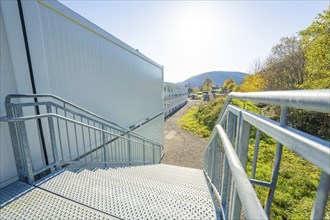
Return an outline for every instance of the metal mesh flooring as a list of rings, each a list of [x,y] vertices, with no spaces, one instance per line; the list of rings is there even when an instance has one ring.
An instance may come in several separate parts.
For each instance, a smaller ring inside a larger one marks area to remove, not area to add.
[[[0,189],[0,219],[74,219],[115,219],[110,216],[68,200],[60,197],[53,194],[29,185],[19,181],[18,181],[8,186]]]
[[[38,198],[37,193],[42,193],[43,189],[74,201],[75,203],[84,205],[100,211],[100,213],[105,213],[125,219],[216,219],[216,213],[204,175],[202,170],[160,164],[156,165],[110,169],[82,170],[75,172],[65,170],[41,181],[35,185],[41,189],[35,188],[27,194],[32,193],[30,199],[26,199],[18,204],[27,207],[26,202],[30,204],[33,198]],[[73,218],[84,219],[105,218],[102,215],[89,217],[87,211],[78,211],[82,207],[69,208],[65,205],[63,200],[62,207],[54,207],[48,210],[56,208],[54,212],[58,213],[60,209],[64,210],[61,214],[65,214],[65,209],[69,213],[73,212],[81,214]],[[41,206],[46,208],[46,202],[51,199],[52,194],[49,193],[48,197],[42,200],[36,208]],[[8,205],[0,212],[8,213],[5,209]],[[19,212],[23,214],[24,210]]]

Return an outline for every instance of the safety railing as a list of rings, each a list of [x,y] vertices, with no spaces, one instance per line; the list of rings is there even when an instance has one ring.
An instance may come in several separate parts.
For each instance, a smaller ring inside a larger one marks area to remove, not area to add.
[[[159,163],[163,155],[163,146],[147,138],[82,108],[74,104],[53,95],[8,95],[6,98],[6,107],[7,117],[1,117],[0,121],[7,121],[9,125],[17,168],[20,179],[26,179],[27,177],[28,182],[32,182],[41,175],[49,170],[53,170],[65,165],[74,164],[81,166],[91,164],[101,166],[115,166],[149,164]],[[12,103],[13,98],[19,99],[19,103]]]
[[[214,194],[217,198],[221,216],[224,219],[239,219],[245,216],[249,219],[262,219],[269,218],[270,214],[270,208],[274,198],[282,154],[283,145],[287,147],[301,156],[306,160],[320,168],[322,170],[317,193],[314,205],[312,212],[311,219],[322,219],[324,215],[329,193],[330,186],[330,142],[324,140],[290,127],[286,126],[286,121],[289,107],[314,111],[325,113],[330,113],[330,90],[315,90],[313,91],[286,91],[266,92],[244,93],[231,93],[228,95],[211,136],[204,154],[205,173],[211,185]],[[260,132],[264,133],[277,141],[277,145],[271,180],[270,182],[255,179],[256,170],[260,137]],[[231,104],[230,103],[233,98],[261,103],[276,105],[281,107],[280,123],[257,114],[247,111]],[[247,161],[248,150],[251,126],[256,127],[254,154],[252,165],[251,178],[248,177],[245,170]],[[252,185],[258,185],[270,188],[269,195],[263,208],[253,189]]]

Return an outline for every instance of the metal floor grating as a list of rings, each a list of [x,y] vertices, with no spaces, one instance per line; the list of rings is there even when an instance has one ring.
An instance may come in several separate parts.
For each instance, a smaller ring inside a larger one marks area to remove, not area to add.
[[[74,219],[117,219],[108,215],[60,197],[41,189],[29,185],[19,181],[1,189],[0,190],[0,219]]]
[[[216,214],[206,181],[202,170],[160,164],[147,166],[120,168],[104,170],[99,169],[95,171],[83,170],[78,173],[65,171],[51,179],[47,181],[39,183],[38,186],[99,210],[124,219],[216,219]]]
[[[19,182],[14,186],[10,185],[13,189],[6,192],[6,196],[0,195],[0,197],[7,201],[14,197],[15,199],[12,203],[0,201],[3,203],[7,203],[5,207],[1,209],[1,218],[7,219],[24,217],[28,219],[34,219],[37,215],[33,213],[43,213],[42,218],[55,218],[98,219],[112,217],[102,214],[107,213],[110,215],[125,219],[216,219],[216,213],[210,193],[202,170],[180,167],[162,164],[152,165],[133,167],[89,170],[85,169],[75,172],[63,170],[39,181],[35,184],[38,188]],[[18,195],[28,191],[25,195],[16,199],[15,194]],[[30,215],[25,216],[24,213],[29,210]],[[56,196],[60,202],[53,200]],[[31,202],[36,199],[38,202]],[[44,208],[49,211],[43,211]],[[61,205],[53,205],[57,203]]]

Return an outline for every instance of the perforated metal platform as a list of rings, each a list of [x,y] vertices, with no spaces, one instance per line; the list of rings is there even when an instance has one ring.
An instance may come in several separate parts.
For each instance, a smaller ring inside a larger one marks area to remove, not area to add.
[[[62,170],[37,182],[34,187],[21,182],[17,182],[1,190],[1,219],[33,219],[37,218],[46,219],[108,219],[114,216],[125,219],[216,219],[216,213],[204,175],[202,170],[160,164],[145,166],[109,169],[81,170],[74,172],[66,170]]]
[[[193,169],[161,164],[157,165],[112,169],[104,170],[100,169],[93,171],[87,170],[83,170],[77,173],[69,171],[65,171],[46,181],[38,183],[38,187],[48,190],[86,205],[118,217],[125,219],[216,219],[216,214],[206,181],[202,170]]]
[[[74,219],[117,219],[108,215],[63,198],[60,197],[41,189],[29,185],[19,181],[1,189],[0,190],[0,219]]]

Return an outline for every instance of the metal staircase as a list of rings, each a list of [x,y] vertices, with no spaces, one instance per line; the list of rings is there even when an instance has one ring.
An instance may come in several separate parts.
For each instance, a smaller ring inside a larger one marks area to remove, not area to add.
[[[115,216],[121,219],[216,219],[216,211],[202,170],[172,166],[170,165],[161,164],[155,165],[89,170],[85,169],[74,172],[63,169],[38,181],[31,186],[18,182],[11,186],[0,191],[1,197],[8,198],[12,198],[12,201],[0,201],[4,206],[1,210],[1,215],[2,219],[20,218],[21,217],[29,219],[33,217],[62,219],[66,218],[79,219],[107,219]],[[9,195],[19,194],[24,194],[16,199]],[[43,208],[49,207],[48,211],[43,214]],[[33,200],[38,200],[35,204]],[[51,208],[56,206],[56,210]],[[14,207],[22,207],[17,209]]]
[[[231,93],[225,102],[205,150],[204,159],[204,170],[199,170],[160,164],[163,153],[163,146],[62,99],[52,95],[9,95],[6,100],[7,117],[1,117],[0,121],[9,123],[17,167],[20,180],[0,190],[0,215],[1,219],[126,219],[267,219],[270,215],[270,208],[274,198],[282,154],[283,145],[300,155],[304,159],[322,170],[317,193],[312,211],[311,219],[320,219],[324,218],[330,187],[330,146],[329,142],[285,125],[289,107],[330,114],[330,90],[317,90],[315,91],[289,91],[250,93]],[[271,181],[255,179],[260,135],[261,131],[277,141],[277,147]],[[230,104],[232,98],[281,106],[280,123]],[[247,156],[252,126],[256,129],[255,142],[251,178],[246,175]],[[263,208],[255,193],[253,184],[269,188],[269,195]],[[40,155],[32,156],[31,151],[40,150]],[[20,102],[11,102],[13,98],[20,98]]]

